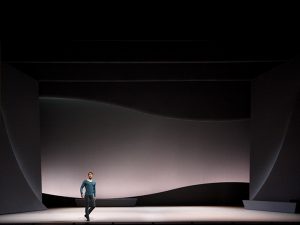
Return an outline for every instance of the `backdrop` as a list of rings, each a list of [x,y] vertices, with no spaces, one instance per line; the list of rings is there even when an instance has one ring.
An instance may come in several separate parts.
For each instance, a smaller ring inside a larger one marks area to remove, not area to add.
[[[72,197],[79,197],[79,188],[82,181],[90,170],[94,172],[94,177],[97,182],[97,198],[113,198],[137,196],[161,192],[190,185],[225,182],[249,182],[249,118],[211,120],[182,118],[150,113],[113,103],[86,99],[42,96],[40,100],[41,127],[42,165],[42,181],[43,193]]]

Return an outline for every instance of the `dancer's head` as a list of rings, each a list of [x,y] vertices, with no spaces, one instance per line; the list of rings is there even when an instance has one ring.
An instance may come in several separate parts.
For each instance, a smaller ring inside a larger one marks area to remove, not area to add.
[[[89,172],[88,173],[88,178],[91,179],[92,179],[93,175],[93,172],[91,171]]]

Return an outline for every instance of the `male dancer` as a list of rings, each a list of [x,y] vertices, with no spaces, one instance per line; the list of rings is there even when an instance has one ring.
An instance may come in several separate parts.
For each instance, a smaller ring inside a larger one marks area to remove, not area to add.
[[[82,183],[82,184],[80,188],[81,197],[84,198],[85,198],[85,214],[84,216],[86,217],[87,221],[90,221],[89,215],[95,207],[96,191],[96,183],[93,179],[92,181],[93,173],[92,171],[88,172],[88,179],[85,179]],[[85,194],[84,196],[82,191],[85,186]]]

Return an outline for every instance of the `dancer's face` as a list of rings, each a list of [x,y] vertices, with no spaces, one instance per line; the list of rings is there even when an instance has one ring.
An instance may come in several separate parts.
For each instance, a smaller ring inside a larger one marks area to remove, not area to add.
[[[89,173],[88,176],[89,179],[92,179],[93,175],[92,173]]]

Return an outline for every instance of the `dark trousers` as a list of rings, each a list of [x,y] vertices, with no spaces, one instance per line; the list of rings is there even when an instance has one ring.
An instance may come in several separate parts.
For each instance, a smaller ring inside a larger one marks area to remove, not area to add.
[[[94,199],[93,195],[85,195],[85,213],[88,217],[89,215],[95,207],[96,206],[95,203],[95,197]]]

